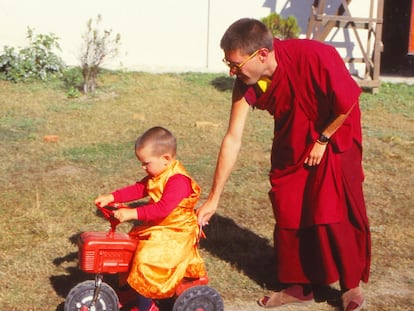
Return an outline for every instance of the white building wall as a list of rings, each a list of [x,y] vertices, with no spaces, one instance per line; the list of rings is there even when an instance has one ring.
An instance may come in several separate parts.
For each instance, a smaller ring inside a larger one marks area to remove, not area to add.
[[[242,17],[262,18],[275,11],[285,16],[295,15],[302,30],[301,38],[305,36],[312,0],[159,0],[122,0],[116,1],[84,0],[0,0],[0,52],[4,45],[22,47],[27,45],[27,27],[34,28],[36,34],[44,34],[53,33],[60,38],[59,42],[62,50],[59,54],[68,65],[79,65],[78,61],[82,34],[86,32],[86,22],[100,14],[102,18],[101,28],[111,30],[121,35],[121,50],[115,60],[104,64],[109,68],[157,72],[176,71],[206,71],[219,72],[227,70],[221,62],[223,54],[219,47],[220,38],[228,26],[234,21]],[[328,38],[338,49],[343,56],[359,57],[353,34],[346,30],[341,30],[332,33]],[[351,9],[354,16],[368,16],[370,0],[356,0],[351,2]],[[334,12],[341,0],[328,0],[327,2]],[[343,45],[344,37],[348,42]]]

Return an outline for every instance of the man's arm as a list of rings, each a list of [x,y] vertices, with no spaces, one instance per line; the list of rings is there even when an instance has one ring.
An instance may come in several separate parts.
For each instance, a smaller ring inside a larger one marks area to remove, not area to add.
[[[219,200],[225,185],[236,162],[242,141],[242,137],[248,113],[250,107],[244,98],[239,95],[238,90],[233,90],[233,100],[228,129],[223,139],[219,153],[211,189],[206,202],[197,210],[198,220],[199,224],[203,225],[208,224],[208,222],[215,212],[217,208]]]

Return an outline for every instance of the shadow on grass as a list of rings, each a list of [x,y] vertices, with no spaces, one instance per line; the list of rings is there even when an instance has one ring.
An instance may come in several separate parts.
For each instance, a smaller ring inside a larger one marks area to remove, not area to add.
[[[65,267],[66,273],[59,275],[51,276],[50,281],[56,293],[61,297],[66,297],[72,287],[81,282],[87,279],[88,275],[76,267],[75,266]],[[53,263],[55,266],[59,266],[66,265],[72,263],[77,263],[78,256],[78,252],[71,252],[65,256],[56,258],[54,259]],[[70,237],[69,239],[72,244],[76,245],[80,235],[80,232]],[[56,311],[63,311],[63,303],[56,308]]]
[[[204,228],[207,238],[200,241],[200,248],[204,249],[213,255],[231,264],[259,285],[269,289],[279,289],[280,287],[276,279],[276,275],[274,254],[274,250],[269,240],[259,236],[251,231],[238,225],[231,219],[215,214],[210,221],[209,225]]]
[[[200,241],[200,248],[204,249],[213,255],[229,263],[234,267],[241,271],[252,280],[259,285],[270,290],[278,291],[286,287],[277,281],[274,249],[272,245],[273,241],[267,239],[259,236],[253,232],[236,224],[232,219],[215,214],[210,221],[208,226],[203,228],[207,238]],[[316,285],[312,287],[314,293],[316,302],[325,302],[334,307],[340,306],[341,302],[341,295],[340,291],[329,286],[320,286]]]

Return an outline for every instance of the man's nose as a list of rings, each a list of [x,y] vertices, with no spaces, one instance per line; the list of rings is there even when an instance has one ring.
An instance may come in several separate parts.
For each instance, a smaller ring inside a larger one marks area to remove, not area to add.
[[[237,73],[237,68],[235,67],[230,67],[229,71],[229,75],[232,76],[236,75]]]

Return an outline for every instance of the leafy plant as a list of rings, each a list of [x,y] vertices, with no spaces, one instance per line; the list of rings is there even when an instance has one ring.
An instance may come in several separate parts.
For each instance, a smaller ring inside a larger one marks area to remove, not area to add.
[[[99,31],[99,25],[103,19],[99,14],[95,20],[89,19],[87,23],[87,32],[82,36],[83,40],[83,45],[80,58],[84,82],[83,89],[85,93],[96,90],[96,79],[101,66],[106,59],[114,57],[118,54],[118,47],[120,43],[120,34],[112,35],[112,30],[107,30]]]
[[[82,86],[83,81],[82,72],[80,67],[71,67],[73,68],[69,68],[63,72],[62,76],[62,80],[64,83],[65,87],[68,91],[67,92],[67,96],[70,98],[77,98],[81,95],[80,90]]]
[[[0,79],[12,81],[16,82],[25,81],[36,79],[45,80],[52,76],[59,76],[65,68],[65,65],[61,59],[54,52],[55,49],[61,50],[58,41],[58,37],[51,33],[47,35],[41,34],[35,34],[33,29],[28,26],[27,37],[29,41],[29,46],[20,50],[16,50],[14,47],[4,46],[4,52],[0,56]]]
[[[80,91],[76,88],[72,86],[68,88],[67,95],[68,98],[77,98],[81,96],[81,95]]]
[[[300,29],[297,20],[293,15],[285,18],[276,13],[270,13],[267,17],[260,19],[271,31],[274,36],[280,39],[295,38],[299,37]]]

